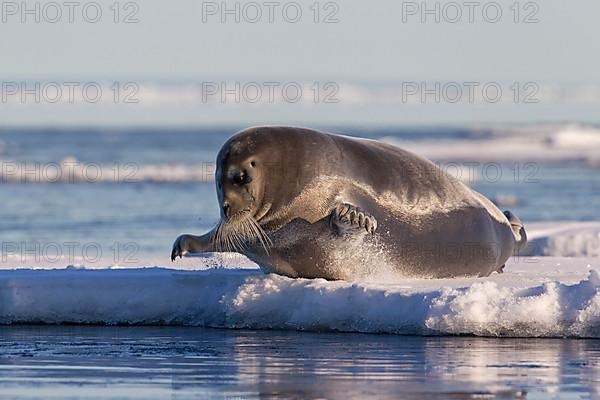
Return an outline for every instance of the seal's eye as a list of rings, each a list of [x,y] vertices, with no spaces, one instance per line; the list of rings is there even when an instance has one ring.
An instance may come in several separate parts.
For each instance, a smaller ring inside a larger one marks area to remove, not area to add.
[[[238,185],[242,185],[250,183],[253,179],[244,171],[241,172],[233,176],[233,182]]]
[[[255,161],[251,161],[250,164],[253,168],[254,167],[256,166],[256,162]]]

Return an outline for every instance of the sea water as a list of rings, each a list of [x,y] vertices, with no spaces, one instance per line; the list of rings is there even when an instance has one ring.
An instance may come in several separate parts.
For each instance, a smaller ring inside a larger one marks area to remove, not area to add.
[[[599,385],[599,342],[595,339],[486,338],[443,335],[462,334],[493,336],[489,330],[420,330],[411,331],[424,336],[382,335],[334,331],[336,326],[351,326],[334,318],[343,314],[319,310],[332,318],[321,327],[310,325],[311,332],[302,332],[304,325],[292,325],[288,331],[270,330],[268,324],[256,324],[261,330],[218,329],[170,326],[5,326],[0,329],[0,394],[13,398],[189,398],[193,397],[404,398],[490,398],[596,398]],[[41,293],[9,271],[17,267],[64,268],[71,264],[70,274],[81,268],[160,266],[178,267],[168,259],[173,240],[181,233],[204,233],[218,221],[215,187],[210,175],[218,149],[235,128],[174,130],[50,129],[5,129],[0,130],[2,270],[2,298],[0,305],[5,323],[14,323],[15,310],[32,310],[27,293]],[[500,135],[487,129],[331,129],[337,132],[383,140],[420,150],[448,171],[460,171],[461,180],[519,216],[527,225],[540,224],[549,231],[571,224],[576,232],[600,219],[600,177],[596,149],[578,141],[576,132],[566,143],[560,129],[539,135]],[[501,314],[526,333],[528,328],[517,316],[529,313],[520,305],[535,304],[529,311],[535,321],[552,325],[556,319],[544,319],[544,295],[551,305],[573,304],[572,324],[582,314],[592,332],[598,332],[597,280],[584,269],[596,267],[598,229],[591,227],[586,236],[541,249],[541,255],[588,257],[546,261],[526,293],[507,286],[513,300],[493,304],[487,286],[503,294],[502,279],[524,280],[527,276],[509,267],[507,277],[493,277],[494,282],[467,283],[454,304],[449,296],[448,310],[460,323],[466,317],[454,308],[458,303],[471,318]],[[282,285],[299,298],[326,307],[332,289],[323,283],[292,283],[282,278]],[[350,285],[339,293],[351,293],[354,300],[376,309],[378,299],[360,285]],[[44,284],[54,300],[78,288],[51,277]],[[498,148],[497,153],[454,154],[452,144]],[[358,319],[359,326],[369,326],[370,317],[383,324],[379,332],[408,333],[384,324],[387,318],[370,314]],[[123,302],[121,312],[133,312],[152,303],[137,300],[133,291],[130,304]],[[76,303],[60,302],[62,314],[86,302],[79,298]],[[250,308],[271,317],[284,315],[280,306],[273,315],[267,308]],[[579,268],[572,279],[564,267],[570,262]],[[555,286],[549,276],[565,278],[568,286]],[[262,279],[255,271],[248,273],[260,290]],[[65,174],[70,165],[74,174],[56,179],[56,169]],[[405,281],[393,290],[417,290]],[[297,287],[309,287],[312,297],[303,296]],[[244,314],[234,314],[243,321],[228,327],[244,327]],[[102,303],[89,303],[90,309],[99,312]],[[429,290],[427,295],[445,296],[444,291]],[[245,286],[232,287],[231,294],[238,294]],[[585,303],[575,301],[581,293],[586,292]],[[501,313],[508,303],[516,312]],[[393,301],[382,288],[380,298]],[[292,299],[285,290],[278,298]],[[118,286],[118,273],[111,282]],[[156,298],[166,295],[157,289]],[[527,154],[528,146],[537,150]]]
[[[140,399],[169,398],[177,399],[200,398],[315,398],[344,399],[385,398],[419,399],[440,398],[468,399],[479,398],[533,399],[566,398],[598,398],[600,385],[600,342],[595,340],[549,339],[500,339],[465,337],[432,337],[268,331],[222,330],[199,328],[132,327],[28,326],[0,329],[0,392],[7,398],[117,398]]]

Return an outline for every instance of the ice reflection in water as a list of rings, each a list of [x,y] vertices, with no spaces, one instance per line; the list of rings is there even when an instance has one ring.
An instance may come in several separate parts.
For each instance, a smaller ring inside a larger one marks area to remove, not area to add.
[[[501,396],[507,398],[531,398],[597,396],[600,377],[600,340],[542,339],[495,339],[464,337],[410,337],[379,335],[220,330],[194,328],[154,327],[33,327],[0,327],[0,394],[15,398],[59,398],[70,396],[81,398],[183,398],[240,396],[246,398],[264,397],[363,398],[370,396],[381,398],[464,398]]]

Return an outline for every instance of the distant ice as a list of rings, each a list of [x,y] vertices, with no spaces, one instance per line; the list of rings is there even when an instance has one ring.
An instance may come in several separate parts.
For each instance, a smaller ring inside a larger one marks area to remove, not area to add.
[[[391,137],[383,138],[383,140],[437,161],[501,162],[539,162],[543,161],[554,162],[563,162],[582,161],[593,167],[600,167],[600,129],[593,127],[575,124],[561,125],[537,126],[522,128],[493,130],[484,134],[465,139],[438,140],[434,139],[422,140],[403,140]]]

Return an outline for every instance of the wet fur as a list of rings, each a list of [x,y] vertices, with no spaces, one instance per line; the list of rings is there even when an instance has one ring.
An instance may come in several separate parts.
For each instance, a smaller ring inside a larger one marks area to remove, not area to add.
[[[173,248],[175,256],[186,251],[234,251],[244,254],[256,262],[266,271],[295,277],[335,279],[354,279],[382,272],[391,272],[408,277],[444,278],[463,276],[486,276],[495,271],[500,272],[508,258],[526,241],[523,227],[513,222],[485,197],[446,175],[431,162],[397,147],[376,141],[328,134],[301,128],[259,127],[248,129],[237,134],[225,144],[220,153],[265,147],[288,160],[292,160],[302,167],[303,174],[293,180],[268,184],[265,190],[272,193],[262,206],[269,210],[258,221],[248,214],[222,222],[210,233],[201,237],[187,236],[182,249]],[[378,227],[374,235],[358,229],[332,229],[330,215],[339,203],[349,203],[364,210],[378,220]],[[454,257],[437,250],[459,245],[460,257]],[[334,168],[313,168],[325,160]]]

